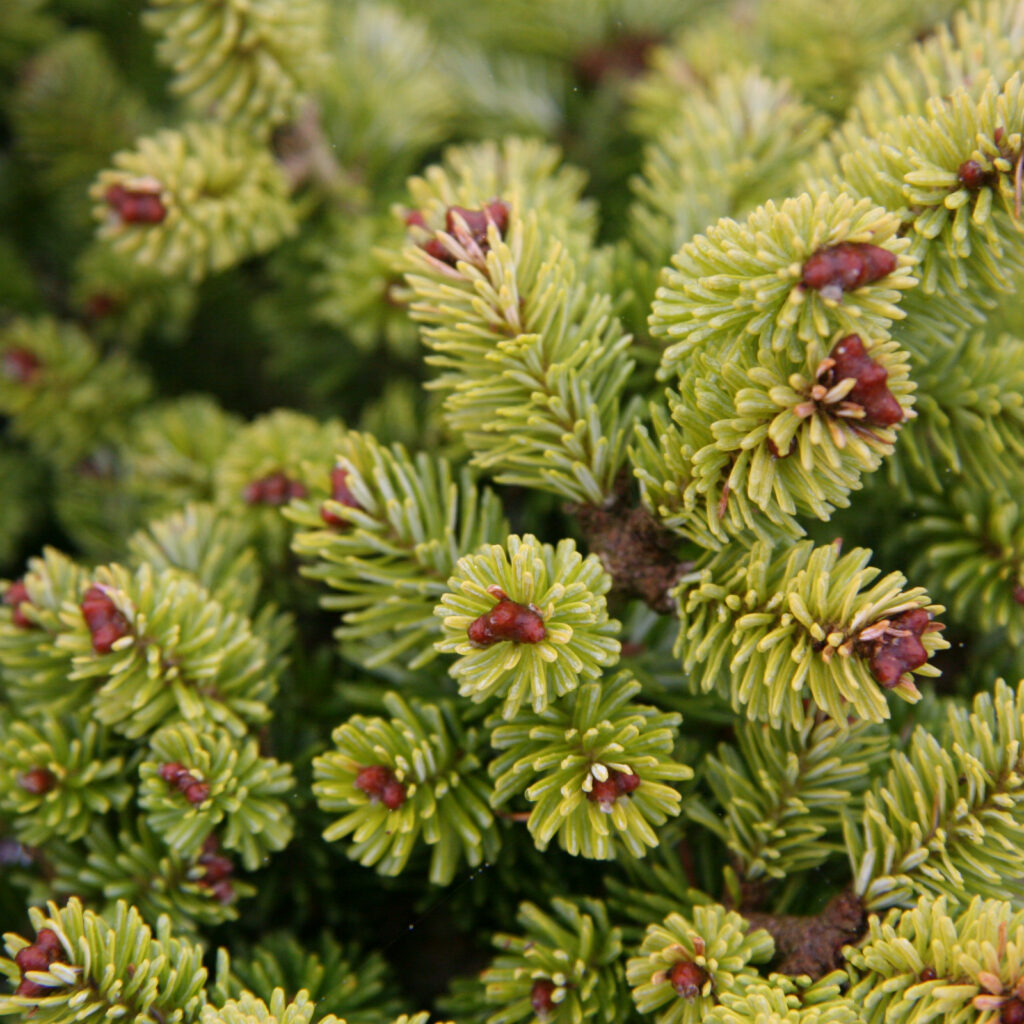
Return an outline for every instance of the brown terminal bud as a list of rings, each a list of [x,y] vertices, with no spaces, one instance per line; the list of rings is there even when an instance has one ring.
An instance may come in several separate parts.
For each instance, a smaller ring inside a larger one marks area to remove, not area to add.
[[[1013,998],[1003,1004],[1000,1013],[1000,1020],[1001,1024],[1024,1024],[1024,1002],[1019,998]]]
[[[530,999],[532,1008],[538,1017],[545,1018],[554,1010],[556,1005],[552,997],[557,987],[551,979],[542,978],[535,981],[531,989]]]
[[[689,1000],[695,999],[699,996],[708,977],[704,970],[690,961],[681,961],[674,964],[668,975],[668,980],[678,995]]]
[[[27,588],[23,580],[17,580],[9,586],[3,596],[3,604],[13,608],[11,620],[14,625],[25,630],[35,628],[35,623],[26,616],[22,609],[22,604],[31,604]]]
[[[41,367],[41,363],[38,357],[32,352],[23,348],[13,348],[5,351],[0,359],[0,369],[5,377],[20,384],[29,383],[34,379]]]
[[[892,273],[896,268],[898,260],[895,254],[883,248],[867,243],[844,242],[833,246],[821,248],[811,255],[803,266],[801,279],[804,287],[822,292],[828,298],[840,299],[843,292],[850,291],[874,282]]]
[[[110,652],[115,641],[130,634],[129,622],[117,608],[112,598],[99,586],[93,585],[86,591],[80,606],[86,624],[91,634],[93,650],[98,654],[106,654]]]
[[[53,772],[43,767],[35,767],[18,776],[18,783],[24,791],[32,795],[43,795],[53,789],[57,783],[57,779]]]
[[[37,944],[32,944],[20,950],[15,957],[15,962],[20,969],[23,975],[29,971],[46,971],[50,964],[51,960],[44,949]]]
[[[209,799],[210,793],[210,786],[204,782],[198,781],[193,781],[186,786],[183,790],[183,794],[188,802],[193,805],[199,805]]]
[[[63,954],[63,948],[57,935],[50,929],[42,929],[37,933],[36,940],[36,946],[44,951],[51,962],[58,959]]]
[[[520,643],[537,643],[547,637],[543,619],[539,613],[528,606],[512,601],[506,597],[502,599],[489,611],[472,622],[468,628],[467,633],[470,640],[479,646],[487,647],[501,641],[508,640]]]
[[[829,372],[829,380],[837,383],[845,379],[853,378],[856,382],[846,397],[846,401],[862,407],[864,411],[863,423],[881,426],[890,426],[903,421],[904,414],[899,402],[889,390],[887,384],[888,371],[868,355],[862,340],[857,334],[851,334],[842,339],[833,347],[829,357],[835,365]]]
[[[979,189],[988,182],[988,174],[977,161],[967,160],[958,167],[957,178],[966,189],[975,190]]]
[[[337,466],[331,472],[331,499],[347,508],[360,509],[361,506],[348,486],[349,474],[345,467]],[[333,527],[340,528],[347,526],[347,521],[329,509],[326,504],[321,507],[321,517],[326,524]]]
[[[404,803],[407,795],[404,785],[396,778],[392,769],[383,765],[371,765],[363,768],[358,772],[354,783],[355,787],[363,791],[374,800],[379,801],[390,810],[395,810]]]
[[[928,659],[928,654],[920,639],[931,623],[931,618],[926,610],[919,608],[907,611],[894,617],[885,631],[877,640],[871,642],[868,653],[870,669],[875,680],[885,688],[892,688],[898,685],[904,674],[925,664]]]
[[[308,494],[307,490],[301,482],[291,480],[282,471],[276,471],[260,479],[250,482],[244,490],[244,500],[251,505],[259,504],[273,506],[282,506],[293,498],[303,498]]]
[[[161,190],[159,184],[154,182],[143,187],[130,188],[117,184],[111,185],[104,195],[105,200],[110,208],[123,223],[148,225],[162,223],[167,212],[159,194]]]

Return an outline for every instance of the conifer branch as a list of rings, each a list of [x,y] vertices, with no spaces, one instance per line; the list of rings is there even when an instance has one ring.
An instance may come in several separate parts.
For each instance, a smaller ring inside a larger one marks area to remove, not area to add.
[[[752,927],[763,929],[771,935],[776,947],[776,955],[771,964],[781,973],[792,976],[807,975],[816,980],[843,965],[842,948],[858,941],[863,934],[868,919],[861,898],[846,890],[832,898],[820,914],[812,916],[775,915],[758,912],[745,912],[744,916]]]
[[[207,0],[150,0],[142,20],[149,30],[161,36],[156,48],[159,59],[174,71],[171,91],[184,98],[197,113],[224,121],[234,121],[265,131],[286,119],[297,107],[304,91],[314,83],[325,62],[327,8],[320,0],[261,0],[257,3],[218,3]]]
[[[226,128],[216,123],[194,122],[178,130],[166,129],[139,141],[135,150],[116,153],[113,168],[102,172],[90,190],[101,239],[139,263],[171,278],[181,276],[194,282],[274,246],[296,230],[295,211],[289,202],[287,180],[269,152],[238,128]]]
[[[619,475],[612,500],[604,505],[573,505],[568,509],[575,515],[590,552],[598,557],[613,581],[613,592],[624,597],[639,597],[656,612],[667,613],[673,609],[672,592],[680,577],[692,568],[692,563],[678,559],[675,554],[679,541],[641,505],[630,503],[625,477]]]

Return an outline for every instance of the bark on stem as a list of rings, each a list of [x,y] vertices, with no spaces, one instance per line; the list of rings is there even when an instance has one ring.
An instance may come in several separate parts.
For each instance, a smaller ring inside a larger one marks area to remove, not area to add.
[[[806,974],[816,979],[843,965],[842,950],[843,946],[857,942],[863,934],[866,924],[866,913],[859,897],[847,890],[834,896],[820,914],[811,916],[777,915],[760,912],[744,912],[744,916],[750,923],[752,928],[761,928],[771,933],[776,945],[776,956],[771,966],[780,973],[794,976]]]
[[[674,612],[671,592],[680,577],[692,568],[692,563],[679,561],[674,553],[681,539],[660,525],[642,505],[632,504],[629,499],[627,478],[620,476],[611,502],[605,506],[573,505],[568,510],[576,516],[590,552],[598,555],[614,582],[615,590],[629,597],[639,597],[654,610],[664,614]]]

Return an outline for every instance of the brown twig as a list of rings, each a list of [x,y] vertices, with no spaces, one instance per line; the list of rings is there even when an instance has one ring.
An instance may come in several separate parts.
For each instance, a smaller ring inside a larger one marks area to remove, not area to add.
[[[615,590],[628,597],[639,597],[657,612],[668,613],[673,610],[672,590],[680,577],[692,568],[692,563],[678,560],[674,553],[680,539],[660,525],[642,505],[631,503],[628,493],[628,478],[620,475],[612,500],[604,506],[576,505],[568,509],[576,516],[590,551],[598,556],[613,580]]]
[[[804,974],[816,979],[843,965],[842,948],[859,940],[866,926],[866,913],[860,898],[846,889],[834,897],[818,915],[804,916],[748,912],[744,915],[753,928],[761,928],[771,933],[776,945],[776,956],[772,964],[773,969],[781,973],[794,976]]]

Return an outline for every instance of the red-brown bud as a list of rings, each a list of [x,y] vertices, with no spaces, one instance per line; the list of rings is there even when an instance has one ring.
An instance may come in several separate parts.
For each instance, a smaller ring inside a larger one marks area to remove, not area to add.
[[[641,782],[641,777],[634,773],[626,773],[611,769],[606,780],[594,780],[591,790],[586,794],[589,800],[599,803],[604,810],[610,810],[615,801],[621,796],[630,794],[637,789]]]
[[[18,776],[18,783],[22,789],[32,795],[43,795],[53,789],[57,783],[57,779],[53,772],[43,767],[35,767]]]
[[[52,994],[53,990],[47,986],[22,978],[14,992],[14,995],[23,997],[36,998]]]
[[[6,378],[21,384],[28,383],[34,379],[41,367],[41,362],[36,354],[24,348],[12,348],[5,351],[0,359],[0,370]]]
[[[594,781],[590,790],[587,794],[587,798],[592,802],[596,802],[609,809],[620,794],[614,778],[610,774],[607,779]]]
[[[960,183],[966,188],[972,190],[980,189],[988,181],[988,175],[977,161],[967,160],[958,167],[957,177]]]
[[[180,776],[187,773],[187,769],[179,763],[175,762],[161,764],[159,771],[160,777],[165,781],[171,784],[175,784]]]
[[[42,929],[37,933],[36,940],[36,946],[43,950],[51,962],[60,958],[63,953],[63,948],[57,935],[50,929]]]
[[[509,211],[507,204],[499,200],[493,200],[479,210],[471,210],[458,206],[449,207],[446,213],[446,229],[450,234],[456,231],[456,214],[462,219],[474,242],[486,250],[488,225],[493,222],[501,236],[507,228]]]
[[[885,632],[876,640],[872,642],[868,653],[870,669],[875,680],[885,688],[892,688],[898,685],[904,674],[925,664],[928,659],[928,654],[920,639],[931,623],[930,615],[924,609],[918,608],[907,611],[893,618]]]
[[[12,623],[22,629],[31,629],[36,627],[35,623],[26,616],[21,606],[25,604],[31,604],[27,588],[23,580],[17,580],[9,586],[3,596],[3,603],[13,609],[11,619]]]
[[[230,878],[233,873],[233,864],[231,860],[219,853],[220,845],[215,835],[210,834],[204,842],[202,852],[198,859],[198,864],[206,868],[201,884],[211,887],[217,883]]]
[[[15,955],[15,962],[20,969],[23,975],[29,971],[46,971],[52,961],[46,951],[36,943],[22,949]]]
[[[377,800],[390,810],[396,809],[404,803],[407,794],[404,785],[396,778],[392,769],[383,765],[371,765],[363,768],[358,772],[354,783],[355,787],[366,793],[373,800]]]
[[[843,292],[854,290],[883,278],[895,270],[898,262],[895,254],[883,248],[867,243],[844,242],[817,250],[805,263],[802,270],[802,283],[804,287],[828,293],[838,293],[828,296],[838,298]]]
[[[508,204],[496,198],[477,211],[454,205],[446,209],[445,228],[448,233],[458,237],[464,231],[478,248],[485,253],[489,250],[488,227],[492,222],[500,235],[504,235],[508,225],[509,209]],[[433,238],[421,244],[421,248],[435,258],[452,266],[458,261],[437,238]],[[414,211],[406,216],[406,224],[427,227],[420,211]]]
[[[349,473],[344,467],[336,466],[331,473],[331,499],[348,508],[359,509],[362,507],[352,493],[348,485]],[[333,527],[345,527],[348,522],[324,505],[321,508],[321,517],[326,524]]]
[[[535,981],[532,986],[530,995],[531,1007],[537,1016],[543,1018],[549,1015],[556,1005],[551,997],[557,988],[552,980],[543,978]]]
[[[708,977],[705,971],[697,965],[689,961],[681,961],[674,964],[668,975],[668,981],[679,996],[692,1000],[699,996]]]
[[[291,480],[282,471],[276,471],[260,479],[250,482],[246,487],[243,493],[244,499],[249,505],[259,504],[273,506],[280,506],[285,504],[293,498],[305,498],[309,492],[301,482]]]
[[[80,606],[84,619],[92,637],[92,647],[97,654],[109,654],[115,641],[130,634],[129,622],[117,608],[111,597],[99,586],[93,585],[86,591]]]
[[[1000,1013],[1000,1020],[1001,1024],[1024,1024],[1024,1003],[1018,998],[1013,998],[1002,1005]]]
[[[110,653],[115,642],[126,634],[115,623],[111,622],[97,628],[92,634],[92,645],[95,653],[102,655]]]
[[[159,186],[144,188],[129,189],[121,185],[116,184],[109,187],[104,196],[108,205],[123,223],[132,224],[156,224],[163,221],[167,212],[159,194],[160,190]]]
[[[621,794],[630,794],[639,787],[641,781],[640,776],[634,773],[616,773],[616,783]]]
[[[468,628],[467,633],[470,640],[479,646],[489,646],[500,641],[509,640],[520,643],[538,643],[547,636],[543,618],[537,611],[525,605],[512,601],[506,597],[502,599],[489,611],[472,622]]]
[[[200,856],[200,862],[205,868],[204,881],[211,884],[228,878],[233,875],[233,862],[228,858],[218,853]]]
[[[196,780],[191,782],[182,789],[183,794],[189,803],[195,805],[199,805],[209,799],[210,793],[210,788],[207,783]]]
[[[225,878],[217,881],[210,886],[210,890],[219,903],[223,905],[227,905],[233,902],[235,898],[235,894],[232,883],[229,879]]]
[[[859,335],[851,334],[842,339],[833,347],[830,356],[835,365],[829,372],[829,384],[853,377],[857,382],[846,397],[846,401],[861,406],[864,411],[864,423],[881,426],[890,426],[903,421],[904,414],[899,402],[887,387],[887,370],[868,355]]]
[[[381,792],[380,797],[381,803],[390,810],[394,810],[401,806],[406,800],[406,790],[403,784],[396,779],[392,779],[385,784]]]

